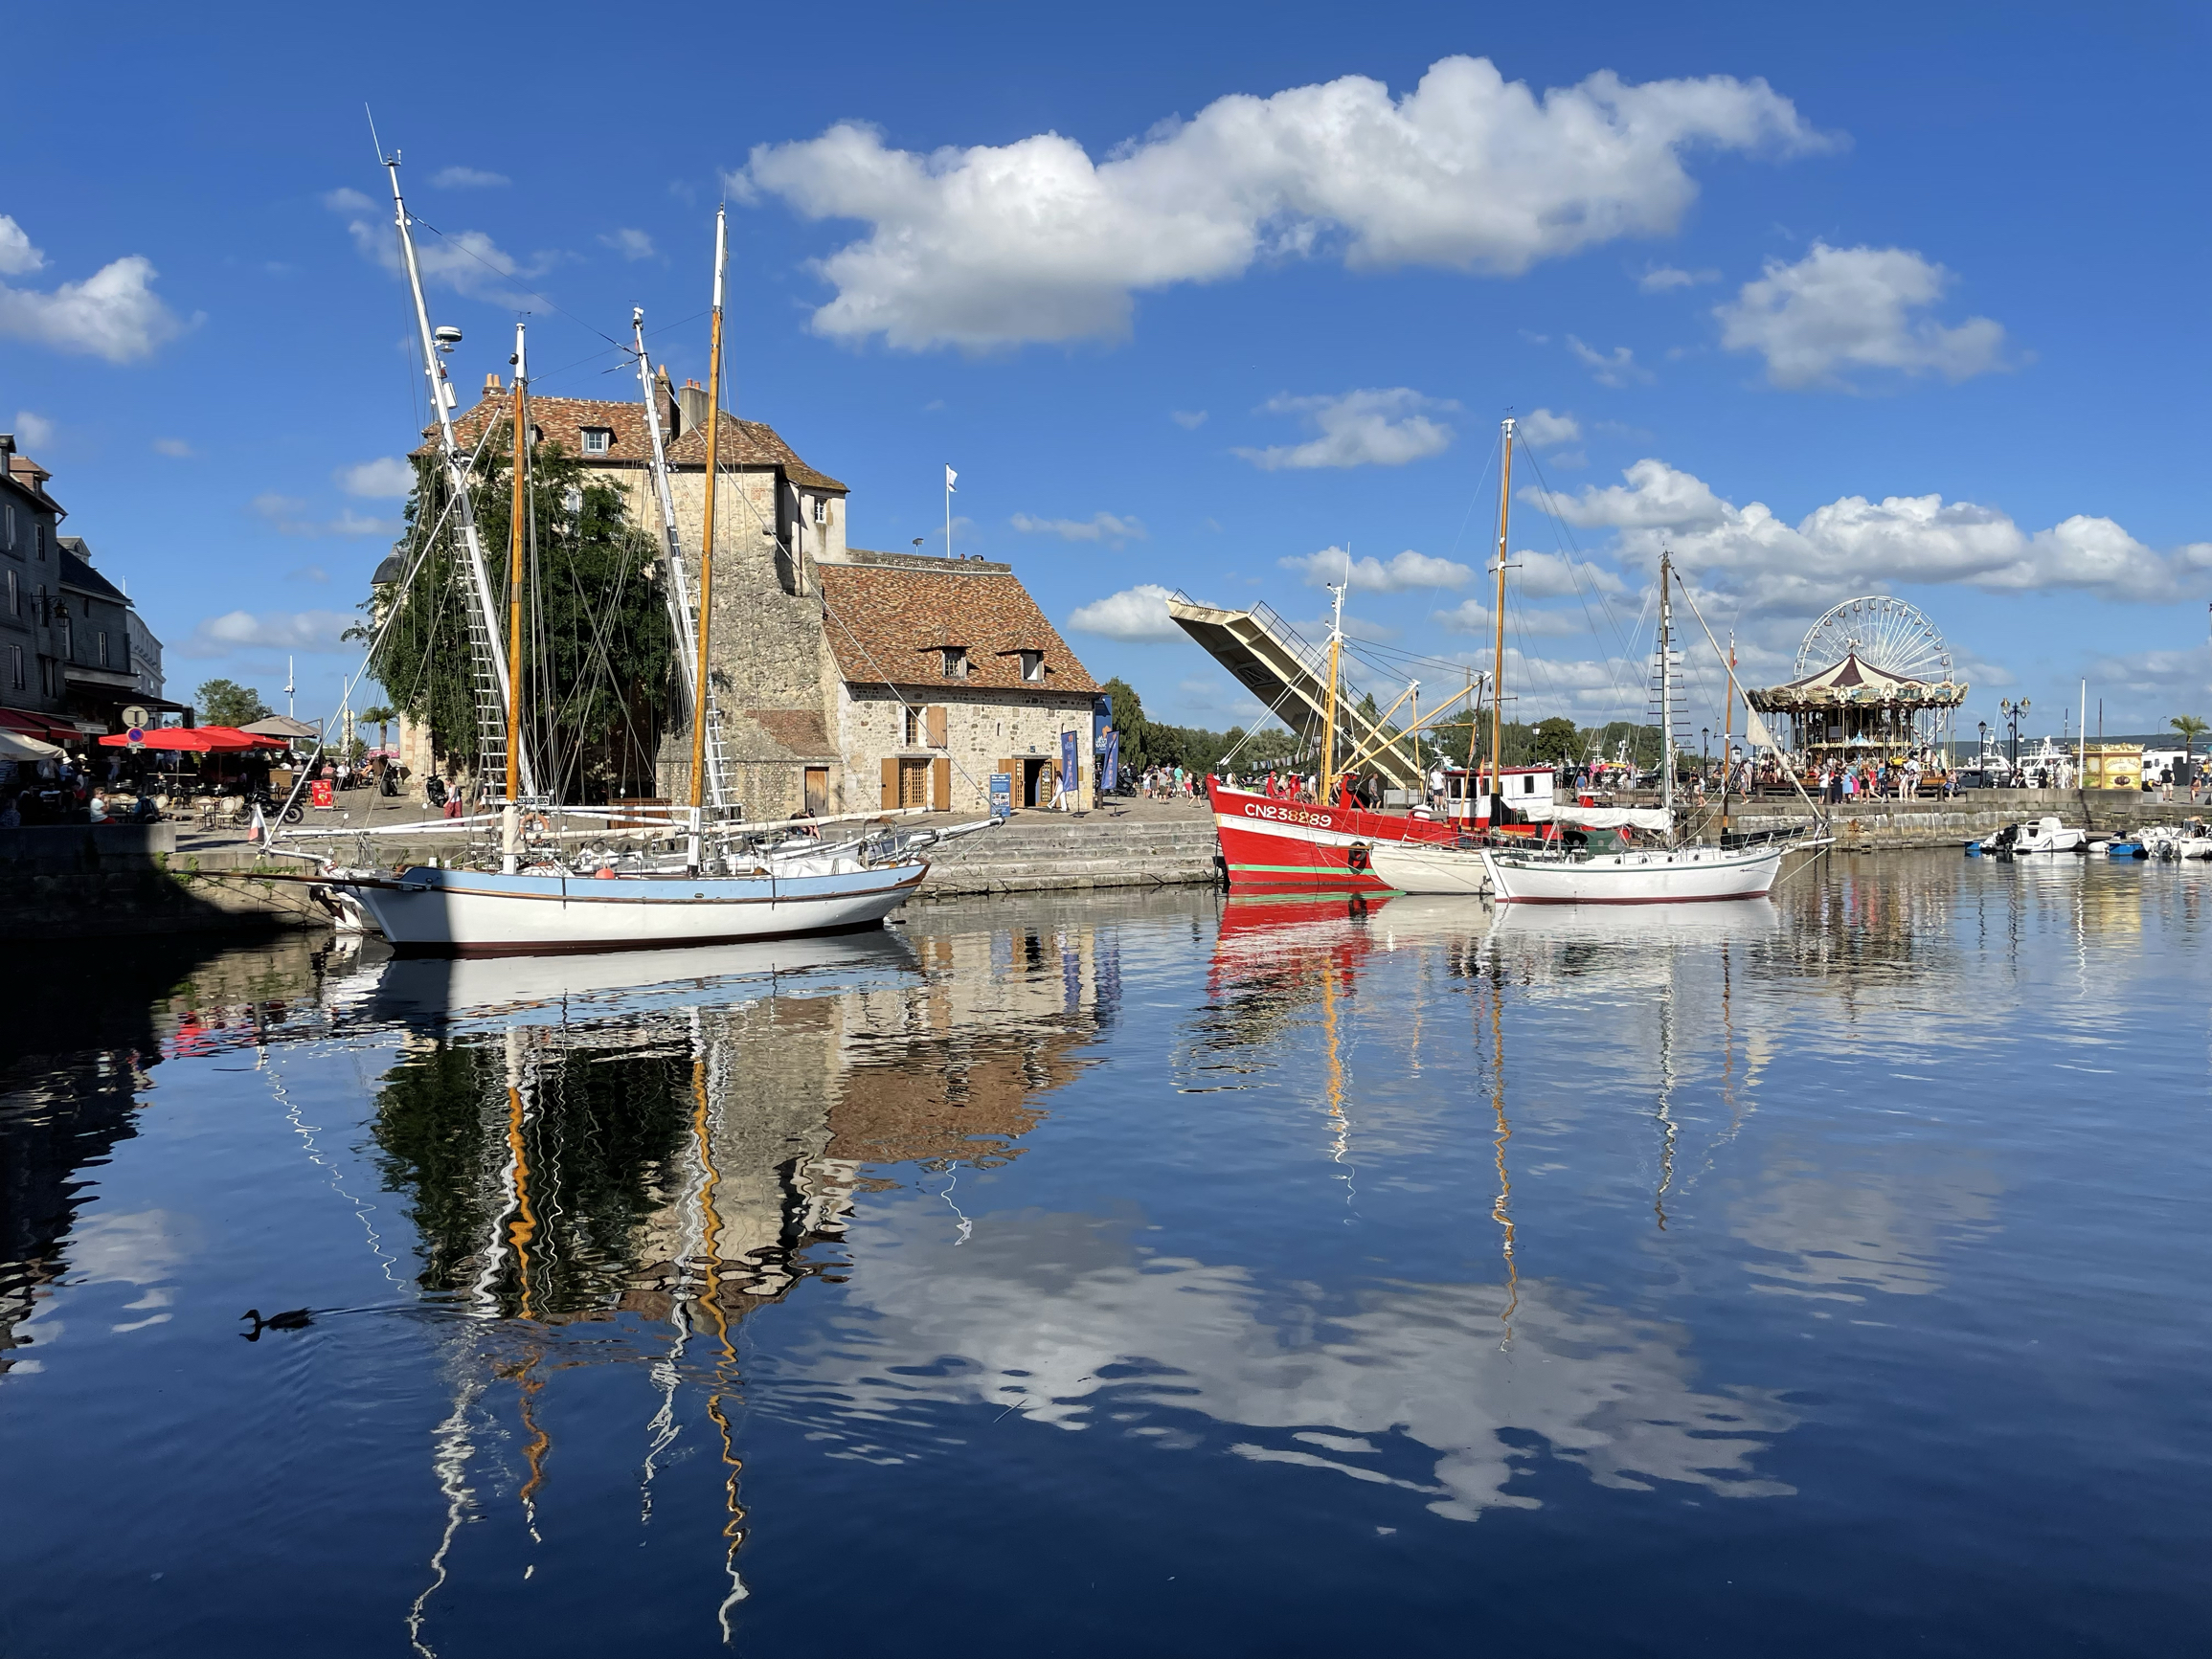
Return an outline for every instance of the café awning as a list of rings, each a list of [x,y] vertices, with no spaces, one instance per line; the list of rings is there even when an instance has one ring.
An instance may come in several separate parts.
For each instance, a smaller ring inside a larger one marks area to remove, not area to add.
[[[164,728],[146,730],[142,745],[144,749],[196,752],[237,752],[254,750],[279,751],[289,747],[282,739],[257,735],[236,728],[211,726],[192,728]],[[98,739],[102,746],[122,748],[130,746],[127,734],[113,734]]]
[[[79,723],[71,717],[9,707],[0,707],[0,729],[10,730],[43,741],[79,742],[84,734]]]

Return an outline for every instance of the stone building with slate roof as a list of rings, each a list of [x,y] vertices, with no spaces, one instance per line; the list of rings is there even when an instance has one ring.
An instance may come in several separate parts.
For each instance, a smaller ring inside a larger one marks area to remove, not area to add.
[[[1012,772],[1015,805],[1049,803],[1058,777],[1061,731],[1078,732],[1079,789],[1088,789],[1095,683],[1005,564],[854,549],[846,543],[847,486],[805,463],[771,426],[724,415],[716,425],[720,458],[710,659],[735,797],[754,819],[790,816],[804,807],[824,815],[902,806],[985,811],[992,770]],[[633,522],[657,528],[645,413],[641,403],[532,396],[533,437],[557,444],[627,497]],[[657,388],[681,540],[693,593],[704,513],[707,393],[693,383],[672,388],[664,373]],[[464,448],[508,414],[509,392],[488,374],[481,402],[455,420]],[[661,753],[660,794],[675,801],[688,798],[688,728],[668,733]]]

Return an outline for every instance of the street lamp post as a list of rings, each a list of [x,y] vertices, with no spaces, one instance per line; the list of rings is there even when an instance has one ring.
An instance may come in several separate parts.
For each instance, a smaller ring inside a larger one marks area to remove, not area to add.
[[[2018,757],[2019,723],[2031,706],[2030,699],[2023,698],[2018,701],[2000,700],[2000,709],[2004,716],[2008,736],[2008,765],[2014,783],[2018,784]]]

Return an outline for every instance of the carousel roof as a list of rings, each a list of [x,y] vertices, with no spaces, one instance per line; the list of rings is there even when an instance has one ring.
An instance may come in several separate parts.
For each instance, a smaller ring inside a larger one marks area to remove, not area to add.
[[[1749,690],[1747,694],[1753,706],[1763,710],[1829,706],[1843,703],[1894,703],[1944,706],[1962,704],[1968,687],[1948,680],[1930,683],[1897,674],[1866,662],[1853,650],[1840,661],[1801,679],[1762,690]]]

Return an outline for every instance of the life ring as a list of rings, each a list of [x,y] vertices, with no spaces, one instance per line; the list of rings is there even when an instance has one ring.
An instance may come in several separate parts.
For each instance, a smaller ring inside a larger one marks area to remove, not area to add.
[[[1347,851],[1346,860],[1348,868],[1355,873],[1366,874],[1371,868],[1371,848],[1366,842],[1353,842]]]

